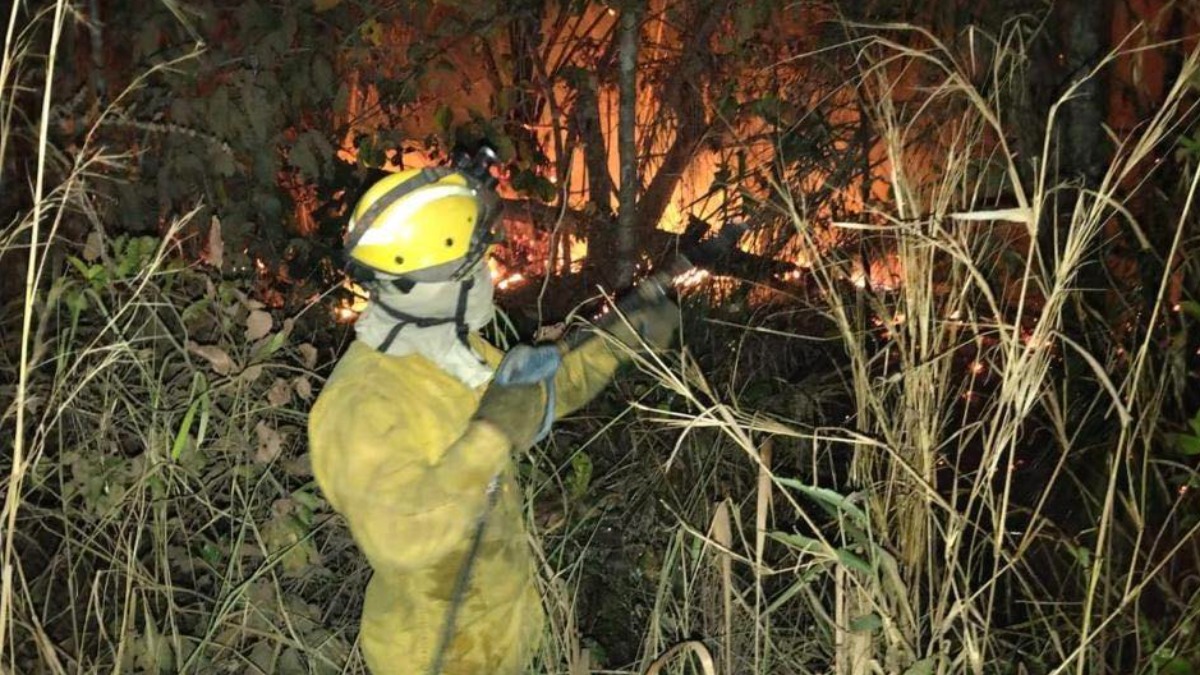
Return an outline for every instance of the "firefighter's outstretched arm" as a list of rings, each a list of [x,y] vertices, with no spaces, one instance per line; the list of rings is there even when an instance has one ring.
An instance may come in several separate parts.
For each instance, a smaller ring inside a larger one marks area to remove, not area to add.
[[[597,334],[583,342],[565,355],[556,379],[556,417],[563,417],[586,405],[608,384],[618,367],[630,358],[630,352],[643,351],[645,347],[661,350],[669,345],[679,325],[679,308],[672,302],[664,298],[657,302],[644,306],[611,324],[608,337]]]

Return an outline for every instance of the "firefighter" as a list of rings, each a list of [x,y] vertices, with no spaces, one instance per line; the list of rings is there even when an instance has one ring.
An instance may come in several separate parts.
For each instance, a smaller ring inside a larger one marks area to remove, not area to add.
[[[373,569],[362,612],[359,644],[373,674],[504,675],[525,672],[543,627],[543,614],[522,514],[522,494],[515,480],[514,454],[525,451],[548,432],[550,422],[583,406],[602,390],[631,351],[668,346],[678,326],[678,308],[666,299],[642,307],[613,329],[608,339],[598,334],[563,356],[555,347],[517,347],[507,357],[477,333],[493,319],[493,289],[486,257],[497,236],[498,199],[489,180],[475,171],[447,167],[397,172],[377,182],[362,197],[351,215],[346,243],[352,273],[370,292],[369,304],[355,324],[356,338],[335,368],[311,412],[308,429],[314,473],[326,500],[346,519],[354,539]]]

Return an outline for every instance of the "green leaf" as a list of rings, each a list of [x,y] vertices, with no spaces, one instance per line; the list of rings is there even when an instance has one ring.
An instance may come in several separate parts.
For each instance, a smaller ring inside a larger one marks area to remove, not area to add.
[[[447,104],[441,103],[434,113],[434,120],[439,130],[444,134],[449,134],[453,120],[453,112]]]
[[[844,548],[836,550],[839,563],[848,569],[865,574],[873,574],[874,570],[869,563],[856,554]]]
[[[177,462],[186,444],[193,421],[199,407],[199,400],[192,402],[186,412],[182,422],[176,434],[171,451],[171,459]]]
[[[777,478],[778,483],[796,490],[830,510],[831,514],[837,516],[844,513],[850,516],[859,527],[867,527],[869,521],[865,513],[857,506],[850,502],[849,498],[835,491],[825,488],[808,485],[794,479],[782,478]]]
[[[1091,550],[1083,546],[1072,546],[1068,545],[1068,551],[1074,556],[1081,567],[1086,570],[1091,568],[1092,558],[1092,554]]]
[[[311,76],[313,85],[318,96],[325,96],[329,92],[333,90],[335,85],[335,76],[333,68],[328,59],[319,54],[315,56],[311,65]]]
[[[547,203],[554,201],[558,195],[558,187],[552,182],[528,169],[522,169],[512,174],[511,183],[513,189],[532,196]]]
[[[244,144],[249,145],[260,145],[268,140],[268,129],[270,125],[271,112],[274,106],[263,88],[257,85],[252,78],[247,78],[240,89],[241,100],[240,105],[244,123],[235,125],[243,130]]]
[[[571,458],[572,474],[569,484],[570,496],[574,499],[579,499],[585,494],[590,484],[593,473],[593,464],[589,455],[585,452],[579,451]]]
[[[852,619],[850,623],[850,630],[854,632],[867,633],[874,633],[880,630],[883,626],[882,620],[876,613],[870,613]]]
[[[306,179],[315,181],[320,177],[320,163],[309,144],[303,142],[303,137],[292,147],[288,157],[290,164],[300,171],[300,172]]]
[[[314,510],[298,502],[295,504],[295,517],[296,519],[302,527],[307,528],[311,527],[314,521]]]
[[[872,574],[874,571],[871,565],[856,554],[845,548],[836,549],[816,539],[795,533],[771,532],[768,536],[775,540],[797,549],[811,554],[827,556],[832,551],[839,564],[848,569],[866,574]]]
[[[1200,436],[1200,409],[1198,409],[1196,413],[1189,422],[1189,425],[1194,434],[1195,435]]]
[[[293,491],[291,496],[296,502],[313,511],[317,510],[321,504],[320,498],[305,489]]]
[[[516,157],[516,148],[510,136],[501,132],[496,132],[489,135],[489,141],[495,148],[501,162],[508,162],[513,161]]]
[[[201,422],[197,437],[197,448],[202,441],[207,423],[208,409],[207,382],[201,372],[194,372],[192,387],[192,393],[194,397],[199,390],[200,395],[195,398],[185,413],[172,445],[171,454],[172,461],[178,461],[186,444],[197,413],[201,413]]]
[[[310,130],[301,135],[296,141],[289,154],[289,161],[309,181],[319,181],[323,173],[331,164],[335,151],[331,143],[320,133],[314,130]]]
[[[1195,675],[1197,671],[1188,660],[1178,656],[1174,656],[1160,664],[1156,664],[1158,675]]]
[[[229,96],[229,89],[225,86],[218,86],[214,92],[207,98],[207,123],[210,130],[219,137],[223,138],[227,137],[232,126],[231,116],[233,111]]]
[[[1184,434],[1169,434],[1168,439],[1174,449],[1180,454],[1187,456],[1196,456],[1200,455],[1200,436]]]
[[[1200,303],[1193,301],[1183,301],[1179,303],[1180,311],[1186,314],[1194,320],[1200,321]]]
[[[1186,136],[1181,136],[1178,140],[1185,150],[1196,155],[1200,155],[1200,142]]]
[[[236,167],[233,156],[220,147],[213,147],[210,152],[211,166],[213,171],[218,175],[225,177],[233,176],[236,172]]]
[[[267,338],[265,338],[259,349],[253,356],[253,361],[259,362],[270,357],[281,349],[287,342],[289,336],[287,330],[281,330]]]
[[[209,542],[205,542],[200,549],[200,555],[208,564],[214,567],[218,566],[221,560],[221,553],[219,549]]]
[[[82,312],[88,307],[88,299],[83,289],[74,287],[64,293],[64,302],[68,309],[71,319],[71,325],[76,325]]]
[[[200,408],[200,418],[196,434],[196,447],[200,449],[206,438],[206,432],[210,419],[212,406],[206,384],[205,389],[200,396],[201,407]]]
[[[934,659],[933,658],[923,659],[915,663],[906,670],[903,675],[934,675],[936,663]]]
[[[810,553],[823,553],[827,551],[829,547],[820,541],[807,536],[793,533],[776,532],[772,532],[767,536],[788,546]]]

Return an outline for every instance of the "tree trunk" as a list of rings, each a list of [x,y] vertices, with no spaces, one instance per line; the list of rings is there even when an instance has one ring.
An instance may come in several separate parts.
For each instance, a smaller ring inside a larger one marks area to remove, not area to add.
[[[1054,9],[1059,19],[1061,46],[1056,58],[1065,72],[1059,91],[1064,92],[1085,77],[1062,108],[1061,118],[1057,121],[1058,175],[1060,179],[1077,182],[1085,189],[1097,188],[1107,171],[1111,155],[1110,144],[1103,128],[1108,120],[1107,71],[1088,77],[1107,52],[1110,44],[1111,18],[1111,3],[1092,0],[1060,0]],[[1095,293],[1108,285],[1104,267],[1105,252],[1096,250],[1079,272],[1077,284],[1087,297],[1103,297]],[[1055,267],[1066,236],[1066,228],[1071,227],[1070,218],[1066,217],[1043,229],[1039,243],[1047,270]]]
[[[619,80],[618,142],[620,168],[619,204],[617,228],[616,277],[616,291],[631,286],[635,266],[636,238],[638,177],[636,149],[636,76],[640,18],[639,0],[631,0],[622,10],[620,27]]]
[[[611,215],[612,210],[611,200],[614,190],[608,166],[608,158],[601,126],[599,101],[596,82],[590,76],[580,76],[577,87],[576,118],[576,128],[583,148],[585,168],[587,172],[588,198],[601,214]]]
[[[697,85],[706,67],[706,55],[710,55],[710,40],[720,27],[732,0],[714,0],[701,5],[691,24],[696,28],[689,33],[676,69],[665,85],[662,96],[663,107],[674,113],[677,122],[674,141],[665,154],[658,170],[648,184],[639,203],[637,232],[644,232],[657,226],[666,210],[678,184],[711,126],[703,101],[703,96]]]
[[[1063,178],[1081,179],[1086,187],[1096,187],[1106,171],[1109,157],[1109,143],[1104,130],[1108,110],[1107,89],[1104,76],[1100,75],[1083,82],[1063,108],[1061,143],[1061,167]],[[1111,16],[1111,3],[1092,0],[1061,0],[1057,8],[1061,23],[1065,45],[1060,58],[1065,62],[1066,86],[1086,76],[1106,54],[1110,45]]]

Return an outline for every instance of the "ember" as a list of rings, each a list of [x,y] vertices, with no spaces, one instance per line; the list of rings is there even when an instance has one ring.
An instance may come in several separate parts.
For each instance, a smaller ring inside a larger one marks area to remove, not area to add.
[[[696,287],[711,277],[711,273],[707,270],[695,268],[676,276],[673,281],[674,285],[680,289]]]
[[[334,308],[334,314],[335,320],[339,323],[351,323],[355,321],[359,314],[352,306],[349,302],[343,302]]]
[[[333,309],[334,318],[337,323],[353,323],[366,308],[369,298],[369,293],[361,286],[347,278],[342,281],[342,287],[346,289],[352,293],[352,297],[344,299],[337,304]]]
[[[525,276],[521,273],[517,272],[499,280],[496,284],[496,288],[499,290],[505,290],[518,285],[525,281]]]

